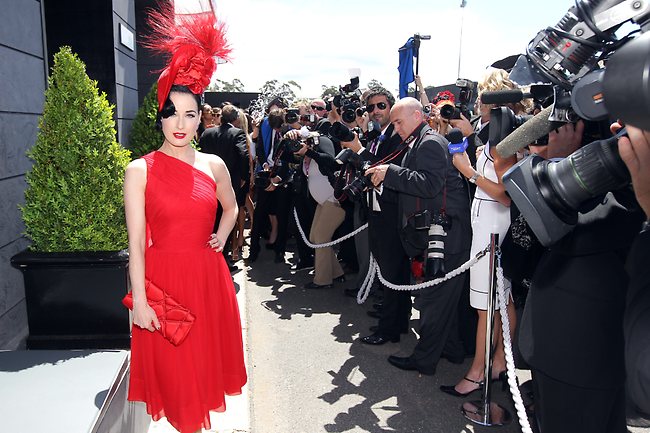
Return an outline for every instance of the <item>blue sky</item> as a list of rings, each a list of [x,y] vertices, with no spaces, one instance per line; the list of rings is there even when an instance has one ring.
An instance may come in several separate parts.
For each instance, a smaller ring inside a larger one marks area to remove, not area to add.
[[[478,80],[488,65],[511,54],[522,53],[528,43],[540,29],[556,24],[573,4],[572,0],[517,1],[513,0],[468,0],[465,9],[460,9],[460,0],[386,0],[364,1],[325,0],[318,2],[307,0],[216,0],[217,16],[227,23],[229,39],[233,48],[232,63],[219,65],[216,77],[228,81],[237,78],[243,82],[247,91],[257,91],[266,80],[295,81],[303,87],[300,96],[309,97],[319,96],[322,85],[338,85],[348,82],[350,69],[359,69],[362,88],[370,79],[377,79],[393,92],[398,86],[398,49],[415,33],[430,34],[432,39],[421,43],[419,71],[425,86],[453,83],[457,77],[461,19],[463,29],[460,77]]]

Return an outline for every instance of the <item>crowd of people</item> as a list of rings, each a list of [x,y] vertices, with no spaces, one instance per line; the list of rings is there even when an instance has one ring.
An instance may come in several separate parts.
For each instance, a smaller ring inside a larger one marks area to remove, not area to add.
[[[345,295],[356,296],[367,272],[371,253],[386,280],[402,286],[421,280],[427,269],[428,229],[440,217],[444,222],[444,271],[456,269],[488,245],[491,233],[498,233],[503,253],[508,317],[513,332],[517,324],[515,306],[525,307],[520,331],[520,350],[534,376],[536,414],[545,431],[625,431],[624,343],[622,329],[627,281],[625,259],[643,219],[643,213],[619,192],[584,212],[589,216],[557,245],[542,248],[504,188],[501,176],[525,154],[533,153],[548,158],[564,158],[587,142],[584,122],[569,123],[550,133],[546,144],[532,143],[515,156],[502,158],[489,143],[490,112],[496,105],[480,103],[482,92],[518,89],[505,70],[490,69],[479,83],[473,115],[441,116],[444,105],[455,105],[453,93],[443,91],[430,100],[423,90],[418,100],[408,97],[398,100],[385,88],[366,89],[351,117],[345,101],[314,99],[289,106],[281,97],[272,100],[258,119],[226,102],[221,107],[221,125],[207,126],[199,141],[201,151],[219,155],[229,168],[241,215],[225,250],[230,266],[242,257],[244,225],[250,226],[248,264],[255,267],[262,247],[273,250],[275,264],[286,264],[287,240],[294,236],[296,248],[291,269],[298,271],[313,268],[313,279],[304,289],[327,289],[356,273],[356,278],[342,288]],[[458,364],[471,355],[473,362],[457,383],[441,386],[441,391],[461,398],[483,389],[484,377],[489,261],[485,256],[466,273],[415,294],[379,285],[373,289],[380,298],[367,313],[379,320],[359,342],[373,346],[396,342],[409,331],[412,306],[419,310],[418,343],[409,357],[390,356],[387,361],[396,368],[433,375],[441,357]],[[506,381],[506,363],[499,318],[496,314],[492,379]],[[446,137],[453,127],[461,131],[468,145],[465,151],[449,154]],[[356,235],[353,241],[322,249],[309,244],[325,244],[367,223],[369,228]],[[532,99],[503,105],[517,115],[535,113]],[[590,404],[568,417],[569,402],[587,398]],[[293,220],[294,209],[308,242],[304,241]],[[606,249],[596,232],[610,232]],[[349,184],[365,179],[359,192]],[[423,89],[420,77],[416,77],[418,88]],[[348,148],[355,156],[343,155]]]

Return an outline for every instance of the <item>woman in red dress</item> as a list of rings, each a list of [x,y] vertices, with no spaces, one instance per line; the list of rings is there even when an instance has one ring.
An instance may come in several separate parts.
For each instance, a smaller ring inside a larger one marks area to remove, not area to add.
[[[156,420],[165,417],[180,433],[190,433],[210,428],[209,411],[225,411],[225,395],[239,395],[247,379],[244,363],[240,318],[233,281],[221,251],[236,221],[238,210],[228,171],[220,157],[198,152],[189,145],[200,124],[200,97],[190,83],[178,84],[180,74],[163,73],[158,85],[164,89],[159,95],[159,118],[165,138],[160,149],[130,163],[125,173],[124,190],[130,260],[129,269],[133,298],[133,324],[129,400],[145,402],[149,414]],[[154,283],[195,316],[195,320],[185,340],[178,346],[173,345],[158,332],[160,325],[155,313],[147,301],[145,278]],[[217,232],[212,234],[218,202],[222,205],[223,213]]]

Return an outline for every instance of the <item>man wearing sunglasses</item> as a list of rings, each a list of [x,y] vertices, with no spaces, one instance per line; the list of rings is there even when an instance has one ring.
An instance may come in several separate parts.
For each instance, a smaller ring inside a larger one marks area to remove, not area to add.
[[[369,249],[378,263],[384,278],[396,284],[409,284],[409,263],[401,243],[398,230],[398,193],[386,189],[379,193],[376,189],[367,193],[367,218],[369,225],[365,249],[357,247],[364,255],[363,259],[366,264],[369,259]],[[394,132],[394,128],[390,121],[390,111],[396,100],[390,92],[382,88],[372,88],[365,98],[368,120],[378,122],[382,133],[378,138],[366,144],[365,148],[357,141],[350,143],[342,143],[358,153],[366,160],[373,164],[382,161],[399,165],[404,152],[400,152],[402,139]],[[362,337],[361,342],[365,344],[376,345],[399,341],[401,333],[408,332],[411,304],[410,292],[396,291],[383,286],[384,297],[379,311],[369,311],[368,314],[379,319],[377,326],[371,328],[372,334]],[[361,279],[366,276],[367,267],[365,272],[360,272]],[[360,269],[362,269],[360,256]]]
[[[322,99],[313,99],[310,104],[310,114],[315,114],[319,119],[327,117],[326,102]]]

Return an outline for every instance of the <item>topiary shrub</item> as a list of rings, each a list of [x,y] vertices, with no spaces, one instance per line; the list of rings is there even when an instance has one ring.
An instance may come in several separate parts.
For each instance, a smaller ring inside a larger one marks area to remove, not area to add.
[[[163,133],[155,127],[158,106],[157,95],[157,83],[155,83],[145,97],[137,112],[131,128],[129,139],[129,147],[132,153],[132,158],[136,159],[153,151],[158,149],[163,142]]]
[[[54,57],[54,64],[45,95],[43,115],[39,121],[39,130],[35,146],[27,154],[35,162],[26,177],[28,186],[25,195],[25,204],[20,207],[26,228],[25,234],[32,242],[30,250],[40,252],[103,251],[114,251],[123,249],[128,245],[124,214],[122,184],[125,169],[130,160],[130,153],[116,142],[112,107],[108,102],[104,93],[99,93],[96,82],[87,76],[84,63],[67,47],[63,47]]]

